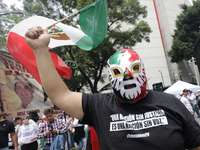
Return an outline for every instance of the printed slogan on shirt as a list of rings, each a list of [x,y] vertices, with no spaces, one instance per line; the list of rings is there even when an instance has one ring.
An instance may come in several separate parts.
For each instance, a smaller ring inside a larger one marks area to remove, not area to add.
[[[163,110],[157,110],[153,111],[150,111],[143,114],[130,114],[125,116],[121,114],[114,114],[110,116],[112,122],[110,122],[110,131],[115,131],[132,130],[141,130],[149,128],[151,128],[164,125],[168,125],[168,121]]]

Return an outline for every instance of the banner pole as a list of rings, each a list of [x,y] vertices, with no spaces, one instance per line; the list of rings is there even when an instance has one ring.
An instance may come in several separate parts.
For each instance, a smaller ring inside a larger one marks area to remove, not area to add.
[[[71,17],[79,13],[78,12],[78,11],[74,13],[56,22],[46,27],[47,28],[48,28],[55,25],[56,24],[63,21],[63,20],[67,20],[66,19]]]

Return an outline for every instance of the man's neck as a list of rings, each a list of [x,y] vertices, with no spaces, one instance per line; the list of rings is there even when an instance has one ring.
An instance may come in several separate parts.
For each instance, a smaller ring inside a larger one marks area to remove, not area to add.
[[[4,121],[5,120],[2,115],[2,117],[1,117],[0,115],[0,122]]]
[[[23,104],[22,102],[22,106],[25,110],[30,103],[28,104]]]
[[[54,120],[51,122],[49,123],[54,123],[55,117]]]

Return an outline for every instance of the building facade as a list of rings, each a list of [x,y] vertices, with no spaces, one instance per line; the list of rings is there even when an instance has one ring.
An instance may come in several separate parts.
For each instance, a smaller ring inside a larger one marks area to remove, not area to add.
[[[188,0],[140,0],[141,5],[146,5],[147,7],[148,15],[145,19],[149,24],[153,32],[150,35],[150,43],[142,42],[133,47],[134,50],[138,52],[143,61],[145,65],[147,76],[149,90],[153,88],[152,84],[162,82],[163,86],[167,87],[171,85],[178,80],[183,80],[187,82],[196,82],[195,73],[192,63],[188,63],[187,61],[183,61],[177,64],[175,63],[171,63],[167,53],[171,48],[172,43],[173,39],[172,36],[174,33],[175,25],[175,21],[177,17],[181,12],[180,4],[184,3],[191,6],[191,2]]]
[[[179,5],[183,4],[191,5],[190,0],[140,0],[140,4],[147,7],[148,14],[144,21],[148,22],[148,23],[152,30],[152,32],[150,35],[150,43],[145,42],[139,43],[131,48],[136,51],[140,56],[144,62],[147,78],[148,83],[147,88],[152,90],[154,84],[162,82],[163,87],[167,87],[171,85],[178,80],[181,80],[192,83],[197,83],[195,71],[196,67],[193,66],[193,63],[188,63],[187,61],[183,61],[179,63],[171,63],[167,53],[171,48],[172,43],[173,39],[172,36],[174,33],[175,25],[175,21],[182,10]],[[128,30],[129,25],[123,23],[123,28]],[[199,74],[197,70],[197,74],[199,78]],[[100,84],[100,90],[102,87]],[[107,83],[110,81],[106,82]]]

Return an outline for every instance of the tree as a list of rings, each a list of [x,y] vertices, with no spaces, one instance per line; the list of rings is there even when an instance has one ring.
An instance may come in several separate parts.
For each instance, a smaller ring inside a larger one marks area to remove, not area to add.
[[[142,40],[149,42],[149,35],[151,32],[149,25],[143,20],[141,20],[147,16],[146,6],[141,6],[138,0],[107,0],[108,8],[108,30],[107,35],[103,42],[99,46],[94,49],[90,51],[86,51],[82,50],[76,46],[67,46],[63,47],[55,48],[49,51],[56,53],[64,60],[72,60],[76,62],[78,66],[77,69],[72,70],[73,74],[70,81],[64,80],[67,84],[70,89],[74,91],[78,91],[83,90],[83,87],[85,87],[93,93],[99,92],[97,86],[99,82],[104,82],[104,77],[103,70],[106,66],[107,59],[116,51],[120,48],[128,48],[134,46],[138,42],[142,42]],[[58,20],[94,2],[96,0],[70,0],[72,1],[64,0],[23,0],[24,10],[29,14],[35,14],[53,19]],[[77,16],[64,21],[63,23],[74,26],[78,25],[78,18]],[[123,23],[127,25],[126,31],[122,26]]]
[[[73,82],[70,81],[67,85],[72,89],[78,91],[84,86],[88,87],[92,93],[98,92],[97,87],[99,81],[104,83],[104,75],[102,75],[102,71],[106,65],[107,60],[114,52],[120,48],[126,47],[125,48],[133,46],[138,42],[142,42],[143,39],[149,43],[149,35],[151,31],[150,27],[148,25],[145,21],[139,19],[141,18],[145,18],[147,14],[146,7],[140,5],[138,0],[108,0],[108,18],[109,22],[108,27],[108,32],[106,37],[102,43],[96,48],[88,52],[81,50],[77,47],[64,47],[67,53],[70,58],[65,58],[77,62],[78,66],[78,70],[74,71],[76,75],[72,77]],[[88,5],[94,1],[77,0],[76,7],[78,10]],[[123,31],[122,24],[126,22],[129,26],[130,24],[129,29]],[[69,83],[77,83],[75,87],[71,87],[74,85]],[[81,82],[74,82],[78,80]]]
[[[180,5],[182,12],[179,16],[177,16],[176,24],[176,28],[174,34],[173,36],[172,34],[173,40],[171,49],[168,53],[169,57],[171,58],[171,62],[175,62],[177,63],[183,60],[183,59],[187,60],[191,59],[194,55],[194,53],[193,49],[196,42],[200,35],[200,28],[199,30],[200,24],[200,1],[198,0],[197,1],[193,1],[193,5],[192,6],[188,6],[185,4]]]
[[[0,11],[1,9],[0,17],[1,15],[0,24],[0,46],[1,50],[7,50],[6,41],[9,31],[15,24],[21,21],[26,18],[28,17],[21,11],[17,9],[16,9],[14,5],[11,5],[11,9],[9,9],[7,5],[4,2],[3,4],[3,0],[0,0]]]

